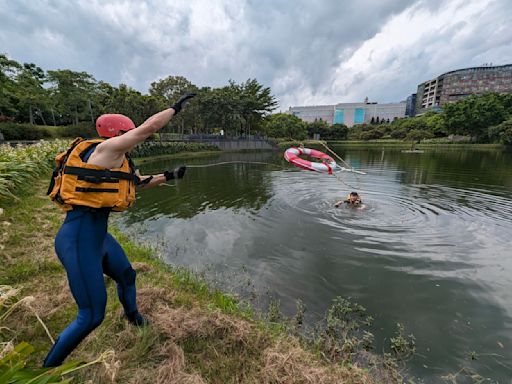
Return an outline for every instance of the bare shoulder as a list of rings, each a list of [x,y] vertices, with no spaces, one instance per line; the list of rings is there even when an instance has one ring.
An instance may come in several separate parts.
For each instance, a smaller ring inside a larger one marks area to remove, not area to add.
[[[105,140],[105,141],[99,144],[89,158],[87,163],[99,166],[108,169],[117,168],[121,166],[124,160],[125,154],[111,149],[113,148],[107,143],[112,139]]]

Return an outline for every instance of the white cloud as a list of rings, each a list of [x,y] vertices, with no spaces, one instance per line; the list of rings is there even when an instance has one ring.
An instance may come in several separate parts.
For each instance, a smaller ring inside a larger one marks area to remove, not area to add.
[[[449,70],[481,64],[490,60],[482,55],[482,46],[478,43],[479,37],[491,31],[500,30],[501,36],[490,36],[485,45],[512,48],[512,34],[503,28],[510,20],[510,12],[501,15],[497,14],[500,2],[496,1],[485,1],[471,2],[458,0],[444,3],[436,9],[427,9],[417,5],[409,8],[386,23],[378,34],[367,40],[346,60],[341,62],[333,75],[331,95],[338,94],[343,101],[361,100],[366,96],[379,101],[398,101],[416,90],[416,85]],[[512,61],[512,56],[510,52],[500,57],[499,64]]]
[[[434,1],[414,0],[364,0],[343,2],[332,0],[313,2],[305,0],[250,0],[228,1],[187,0],[107,1],[92,0],[60,1],[16,1],[0,0],[0,45],[2,51],[19,61],[36,63],[45,69],[68,68],[91,73],[98,79],[116,84],[123,81],[145,93],[152,81],[170,75],[183,75],[199,86],[222,86],[230,79],[241,81],[254,77],[267,86],[271,86],[283,109],[290,105],[330,103],[361,100],[366,96],[380,102],[401,100],[414,91],[418,83],[448,70],[490,62],[500,64],[512,61],[511,11],[507,0],[438,0]]]

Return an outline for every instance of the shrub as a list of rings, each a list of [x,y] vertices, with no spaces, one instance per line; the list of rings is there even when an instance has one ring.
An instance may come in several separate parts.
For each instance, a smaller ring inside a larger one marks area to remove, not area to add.
[[[75,125],[52,127],[48,128],[55,128],[55,137],[64,138],[73,138],[78,137],[89,138],[98,137],[94,124],[90,122],[81,122],[77,125]]]
[[[5,140],[37,140],[51,138],[70,138],[79,137],[89,138],[97,136],[94,124],[90,122],[81,122],[77,125],[61,126],[42,126],[27,124],[20,124],[12,122],[4,122],[0,124],[0,132],[3,133]]]
[[[381,138],[385,135],[384,134],[380,129],[376,128],[373,129],[369,131],[364,131],[360,133],[360,139],[363,140],[367,141],[368,140],[372,140]]]
[[[508,145],[512,145],[512,119],[509,119],[496,126],[489,128],[488,134],[491,141],[500,143]]]
[[[403,128],[398,128],[394,130],[393,130],[390,135],[392,139],[403,139],[405,138],[407,134],[407,130]]]
[[[220,150],[217,146],[207,144],[199,143],[172,142],[166,143],[161,143],[152,141],[148,141],[139,145],[133,149],[129,154],[133,157],[147,157],[152,156],[169,154],[173,154],[181,152],[190,152],[205,151]]]
[[[11,122],[4,122],[0,124],[0,131],[3,135],[5,140],[38,140],[46,138],[51,138],[52,134],[46,127],[27,124],[19,124]]]
[[[414,141],[420,141],[426,139],[430,139],[434,137],[434,134],[429,131],[417,129],[412,129],[412,130],[408,132],[406,138],[405,136],[405,140]]]

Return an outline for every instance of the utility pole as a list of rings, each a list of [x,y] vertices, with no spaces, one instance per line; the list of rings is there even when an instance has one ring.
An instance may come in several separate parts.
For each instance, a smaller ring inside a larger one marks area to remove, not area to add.
[[[91,122],[94,124],[94,118],[93,114],[92,107],[90,99],[88,101],[88,106],[90,113],[91,118]]]
[[[38,107],[37,112],[37,113],[40,117],[42,121],[45,126],[47,125],[42,112]]]
[[[34,120],[33,115],[32,106],[30,102],[29,107],[29,117],[30,121],[29,119],[31,125],[35,124],[34,123]]]
[[[53,107],[49,108],[51,109],[51,112],[54,126],[56,126],[56,122],[54,114]]]

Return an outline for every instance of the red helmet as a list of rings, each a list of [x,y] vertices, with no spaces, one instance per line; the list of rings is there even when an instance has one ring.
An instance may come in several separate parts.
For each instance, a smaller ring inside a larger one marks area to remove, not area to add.
[[[119,132],[121,131],[125,132],[130,130],[136,128],[134,122],[129,118],[121,114],[104,114],[99,117],[96,121],[96,128],[98,133],[100,137],[106,137],[108,138],[118,136]]]

